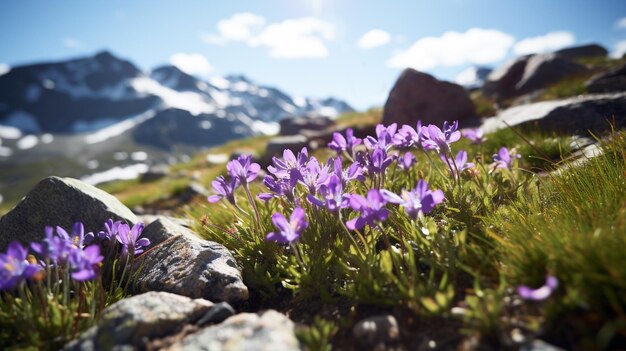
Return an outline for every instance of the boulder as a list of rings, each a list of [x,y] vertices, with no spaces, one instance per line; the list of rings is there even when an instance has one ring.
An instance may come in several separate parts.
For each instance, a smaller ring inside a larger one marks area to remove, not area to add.
[[[327,117],[319,115],[306,115],[302,116],[282,119],[280,122],[280,135],[296,135],[300,134],[304,131],[322,131],[331,127],[335,124],[334,121]]]
[[[554,52],[558,56],[565,59],[574,60],[582,58],[591,57],[606,57],[608,53],[607,49],[597,44],[590,44],[586,45],[565,48]]]
[[[595,135],[605,132],[610,132],[612,129],[611,123],[617,129],[623,129],[626,125],[626,94],[621,94],[609,95],[587,100],[575,101],[569,104],[558,107],[551,111],[545,116],[537,121],[537,126],[543,131],[569,134],[586,135],[590,132]]]
[[[223,245],[213,242],[200,239],[188,229],[172,222],[165,218],[159,218],[145,227],[142,236],[148,238],[151,244],[146,253],[141,256],[142,269],[135,285],[135,292],[140,293],[150,291],[165,291],[193,298],[203,298],[213,301],[223,301],[232,302],[246,300],[248,296],[248,290],[242,281],[241,274],[235,260],[231,254]]]
[[[180,203],[187,203],[193,199],[197,197],[205,197],[209,196],[210,192],[205,187],[200,184],[196,182],[192,182],[181,190],[178,194],[177,198]]]
[[[484,96],[500,101],[516,95],[516,85],[521,79],[524,74],[526,64],[530,57],[529,54],[510,61],[494,70],[489,74],[483,86],[482,91]]]
[[[441,125],[445,121],[451,121],[458,120],[462,126],[466,120],[475,116],[475,106],[464,88],[456,84],[439,80],[428,74],[407,68],[402,73],[393,87],[385,104],[382,123],[388,125],[393,123],[415,125],[417,120],[421,120],[423,124],[432,124]]]
[[[282,157],[283,152],[286,148],[296,153],[304,147],[308,146],[308,140],[306,136],[302,135],[294,135],[290,136],[280,136],[272,138],[268,143],[266,147],[265,153],[258,162],[263,166],[271,164],[272,157],[275,156]]]
[[[66,345],[64,350],[123,350],[144,349],[151,340],[162,338],[178,332],[183,326],[197,321],[210,313],[215,306],[212,302],[202,299],[191,299],[186,297],[164,292],[150,292],[121,300],[106,308],[102,313],[95,326],[84,332],[80,337]]]
[[[190,350],[224,351],[247,350],[270,351],[279,350],[283,351],[300,350],[299,343],[294,332],[294,323],[286,316],[273,310],[268,310],[260,314],[243,313],[230,317],[220,324],[207,327],[195,333],[187,335],[181,340],[169,346],[164,350],[177,351]]]
[[[553,101],[546,101],[513,107],[499,112],[498,116],[486,119],[481,128],[487,133],[506,127],[506,124],[513,126],[525,126],[535,129],[539,128],[543,131],[551,131],[569,134],[585,134],[589,131],[598,134],[612,130],[609,122],[614,123],[615,128],[626,128],[626,93],[616,93],[614,94],[594,94]]]
[[[539,55],[534,55],[529,58],[525,66],[523,75],[519,81],[515,84],[515,91],[516,95],[521,95],[545,88],[566,78],[578,76],[588,72],[587,68],[581,65],[560,57],[554,54],[543,54]]]
[[[70,178],[48,177],[39,182],[14,208],[0,219],[0,251],[5,251],[9,243],[14,240],[19,240],[23,245],[44,239],[44,228],[49,225],[60,226],[69,230],[74,223],[78,221],[83,223],[86,231],[99,231],[107,219],[122,220],[132,225],[138,221],[137,217],[126,207],[113,196],[99,189],[75,179]]]
[[[595,76],[590,79],[586,84],[587,91],[591,93],[602,93],[617,92],[626,91],[626,64],[621,66],[608,72],[603,73]]]

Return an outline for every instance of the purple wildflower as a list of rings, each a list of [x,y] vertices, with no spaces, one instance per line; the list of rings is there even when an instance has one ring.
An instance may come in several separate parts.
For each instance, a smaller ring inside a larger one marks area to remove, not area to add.
[[[240,184],[244,185],[249,183],[256,179],[261,168],[258,163],[252,163],[252,157],[249,155],[241,155],[235,160],[229,161],[226,166],[229,173],[232,178],[236,178]]]
[[[103,256],[100,255],[100,247],[97,245],[92,245],[82,249],[74,249],[70,255],[69,260],[73,272],[71,274],[72,279],[79,281],[86,281],[95,278],[97,273],[96,269],[98,264],[103,261]]]
[[[456,177],[457,170],[459,174],[465,170],[474,167],[474,163],[467,163],[468,157],[467,152],[463,150],[459,150],[454,160],[446,156],[448,155],[440,155],[440,157],[445,163],[447,159],[447,162],[452,166],[451,171]]]
[[[150,245],[150,240],[146,238],[139,239],[144,228],[144,223],[139,223],[135,224],[131,229],[128,224],[124,223],[119,226],[118,231],[117,239],[120,244],[122,244],[122,257],[126,257],[129,253],[132,256],[142,253],[144,248]]]
[[[104,224],[104,230],[99,232],[98,234],[98,238],[102,240],[114,240],[117,235],[119,226],[123,223],[119,220],[117,221],[113,221],[113,219],[108,219]]]
[[[236,206],[236,202],[234,194],[235,190],[239,184],[239,178],[235,177],[231,177],[229,182],[223,176],[219,176],[214,180],[212,182],[212,187],[217,193],[216,195],[212,195],[208,197],[208,202],[215,203],[219,201],[223,198],[225,198],[232,204]]]
[[[319,207],[323,207],[332,213],[349,206],[349,199],[347,195],[344,195],[342,181],[336,174],[330,176],[328,183],[320,186],[318,193],[321,197],[321,200],[310,193],[307,197],[309,202]]]
[[[374,174],[384,174],[386,169],[393,161],[393,157],[389,156],[384,149],[378,148],[371,152],[372,153],[367,153],[366,156],[367,169],[370,176]]]
[[[517,288],[517,292],[522,299],[538,301],[543,300],[547,298],[555,291],[558,286],[558,279],[553,276],[548,276],[544,285],[536,289],[533,289],[525,285],[521,285]]]
[[[456,121],[451,125],[446,121],[443,126],[443,131],[436,126],[431,124],[431,125],[422,128],[422,134],[424,138],[422,142],[423,148],[429,150],[436,150],[440,153],[450,153],[450,144],[457,141],[461,138],[461,134],[458,130],[458,121]]]
[[[300,171],[304,168],[307,163],[308,157],[308,151],[306,147],[303,147],[297,156],[289,149],[284,150],[282,159],[273,156],[273,166],[267,166],[268,171],[280,179],[285,179],[298,178],[301,176]],[[294,185],[296,179],[294,179]]]
[[[43,258],[49,260],[49,262],[55,265],[60,264],[65,262],[70,252],[73,245],[69,239],[64,239],[58,235],[54,235],[54,229],[50,226],[45,226],[45,238],[39,243],[31,243],[30,245],[33,251],[38,254]],[[63,230],[62,232],[67,233]]]
[[[333,171],[341,181],[344,188],[348,183],[355,180],[362,182],[366,180],[363,174],[363,168],[359,162],[355,162],[346,169],[343,169],[343,163],[342,158],[338,156],[333,162]]]
[[[19,242],[14,241],[9,244],[6,254],[4,253],[0,254],[0,291],[12,289],[23,281],[30,278],[42,268],[39,265],[30,263],[26,260],[27,256],[27,249],[22,246]]]
[[[484,140],[484,133],[482,129],[480,128],[476,128],[474,129],[464,129],[462,132],[462,136],[472,141],[473,144],[481,144]]]
[[[501,147],[498,152],[498,153],[493,155],[493,159],[495,163],[495,168],[505,168],[509,169],[513,166],[513,162],[515,158],[520,158],[521,155],[514,153],[513,150],[509,151],[506,147]]]
[[[295,208],[290,217],[289,222],[281,213],[277,212],[271,217],[274,224],[279,230],[278,232],[271,232],[266,236],[266,240],[271,241],[276,241],[283,244],[289,243],[290,244],[298,240],[303,230],[307,228],[308,224],[306,220],[306,215],[304,209],[299,207]]]
[[[369,136],[364,140],[364,144],[370,149],[381,149],[388,150],[393,144],[393,140],[396,133],[397,125],[395,122],[387,127],[379,123],[376,127],[376,138]]]
[[[354,138],[354,133],[352,128],[348,128],[346,131],[346,138],[341,133],[335,132],[333,134],[333,140],[327,146],[338,153],[345,152],[352,156],[354,151],[354,147],[362,143],[362,138]]]
[[[261,193],[256,197],[263,201],[268,201],[273,198],[285,196],[289,201],[294,202],[295,200],[294,190],[295,185],[291,180],[287,179],[277,179],[270,175],[266,175],[263,181],[264,185],[272,192],[266,193]]]
[[[350,207],[354,210],[360,212],[360,216],[346,222],[346,226],[351,230],[361,230],[366,224],[371,227],[375,226],[377,222],[382,222],[388,218],[389,212],[385,207],[386,201],[378,190],[372,189],[368,191],[367,198],[357,194],[350,195],[349,200]]]
[[[443,191],[439,190],[432,191],[428,189],[428,184],[425,180],[420,179],[415,189],[409,191],[403,190],[401,196],[387,190],[381,190],[382,196],[389,202],[401,205],[412,219],[416,219],[421,214],[427,214],[431,212],[437,204],[443,202],[444,198]]]
[[[84,243],[84,227],[81,222],[77,222],[72,226],[71,233],[72,234],[68,234],[66,230],[59,226],[56,227],[56,231],[59,236],[64,240],[68,241],[70,243],[75,247],[82,248]]]
[[[403,125],[393,137],[393,144],[399,147],[407,148],[415,146],[421,146],[422,132],[422,128],[421,121],[418,121],[417,124],[416,129],[408,125]]]
[[[301,183],[307,187],[309,193],[314,195],[321,185],[327,183],[329,176],[329,165],[321,166],[319,162],[315,157],[311,157],[304,168],[301,171],[301,176],[299,180]]]
[[[404,155],[398,158],[398,165],[400,169],[405,170],[405,171],[410,169],[415,162],[416,160],[415,156],[410,152],[406,152]]]

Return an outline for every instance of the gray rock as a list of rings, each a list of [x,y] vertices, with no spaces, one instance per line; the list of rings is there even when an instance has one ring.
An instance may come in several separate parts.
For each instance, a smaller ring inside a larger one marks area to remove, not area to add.
[[[622,65],[622,66],[608,72],[603,73],[593,77],[586,83],[586,87],[588,92],[593,93],[602,93],[617,92],[626,91],[626,64]]]
[[[534,55],[529,58],[524,69],[524,73],[519,82],[516,83],[515,88],[516,95],[521,95],[545,88],[566,78],[578,76],[584,74],[588,71],[585,67],[572,61],[565,59],[554,54],[542,54],[540,55]]]
[[[465,89],[459,85],[445,81],[441,81],[428,74],[407,68],[402,73],[394,85],[387,99],[384,109],[382,123],[386,125],[398,122],[399,126],[405,124],[415,126],[417,120],[421,120],[423,124],[433,124],[440,125],[445,121],[459,120],[459,124],[467,126],[466,121],[475,116],[475,108],[473,103]]]
[[[553,54],[537,54],[522,56],[509,62],[493,71],[488,77],[482,89],[483,94],[488,97],[498,101],[502,101],[506,99],[519,96],[537,91],[545,88],[566,78],[578,76],[588,72],[587,68],[570,60],[565,54],[561,55]]]
[[[187,203],[193,199],[197,197],[205,197],[209,196],[209,191],[205,187],[198,183],[192,182],[183,189],[177,196],[178,201],[182,203]]]
[[[193,298],[203,298],[213,301],[240,301],[248,298],[248,290],[242,281],[241,274],[235,260],[229,251],[221,244],[200,239],[191,231],[164,218],[159,218],[144,229],[142,236],[150,239],[151,245],[143,256],[143,266],[135,287],[136,292],[157,291],[165,291]]]
[[[595,94],[559,100],[534,103],[510,108],[499,112],[498,116],[486,119],[481,128],[487,133],[503,128],[508,124],[512,126],[526,126],[547,131],[554,131],[569,134],[586,134],[588,130],[598,134],[611,130],[609,122],[614,123],[616,128],[622,128],[626,126],[626,93],[617,93],[615,94]]]
[[[306,136],[302,135],[293,135],[291,136],[280,136],[272,138],[268,143],[266,147],[265,154],[260,158],[259,162],[262,166],[270,164],[273,156],[282,157],[283,152],[286,148],[296,153],[304,147],[308,146],[308,140]]]
[[[138,215],[139,220],[148,225],[157,220],[161,218],[167,219],[175,224],[182,226],[186,228],[192,228],[193,222],[191,219],[174,217],[161,215],[153,215],[147,214],[149,215]]]
[[[231,316],[235,315],[235,311],[232,306],[225,302],[221,302],[216,304],[202,317],[196,322],[196,325],[201,326],[220,323]]]
[[[304,131],[321,131],[331,127],[335,124],[334,121],[327,117],[319,115],[306,115],[302,116],[282,119],[280,122],[280,135],[295,135],[300,134]]]
[[[283,351],[300,350],[298,341],[294,333],[294,323],[284,315],[272,310],[268,310],[259,315],[251,313],[242,313],[229,318],[220,324],[205,328],[196,333],[188,335],[165,350],[171,351],[188,350],[227,351],[238,351],[249,350],[270,351],[279,350]]]
[[[384,345],[398,340],[400,335],[397,319],[392,315],[377,315],[361,320],[354,326],[352,331],[354,338],[364,345],[372,346],[377,345]]]
[[[83,223],[86,231],[97,231],[101,229],[105,221],[110,218],[126,221],[131,225],[138,221],[137,217],[126,207],[113,196],[99,189],[75,179],[70,178],[48,177],[39,182],[14,208],[0,219],[0,251],[5,251],[8,243],[14,240],[19,240],[22,244],[26,244],[43,239],[45,226],[50,225],[54,226],[58,225],[69,230],[73,224],[78,221]]]
[[[508,62],[494,70],[489,74],[482,88],[482,91],[485,96],[499,101],[514,96],[516,93],[516,85],[521,79],[524,74],[526,64],[530,56],[527,55]]]
[[[148,342],[155,339],[166,337],[179,331],[184,325],[195,322],[213,308],[213,302],[201,299],[191,299],[186,297],[164,292],[149,292],[144,294],[124,299],[106,308],[102,313],[96,325],[85,332],[77,339],[67,344],[64,350],[129,350],[144,349]]]
[[[582,58],[591,57],[607,57],[608,52],[605,48],[597,44],[589,44],[580,46],[564,48],[554,52],[557,55],[563,58],[574,60]]]

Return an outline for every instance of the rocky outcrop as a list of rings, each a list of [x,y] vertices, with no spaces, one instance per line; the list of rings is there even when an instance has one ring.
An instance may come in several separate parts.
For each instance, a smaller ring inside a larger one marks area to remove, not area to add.
[[[294,333],[294,323],[287,317],[273,310],[269,310],[260,314],[242,313],[229,318],[222,323],[208,327],[196,333],[191,334],[170,346],[165,350],[177,351],[196,350],[219,351],[251,350],[266,351],[280,350],[285,351],[300,350],[298,341]]]
[[[602,93],[617,92],[626,91],[626,64],[621,66],[608,72],[603,73],[595,76],[590,79],[586,84],[587,91],[591,93]]]
[[[300,151],[304,147],[308,147],[309,140],[306,136],[302,135],[292,135],[290,136],[280,136],[272,138],[268,143],[264,155],[260,158],[259,163],[262,165],[267,165],[271,164],[272,158],[274,156],[282,157],[282,154],[284,150],[288,149],[294,152]]]
[[[610,131],[612,123],[616,128],[626,127],[626,93],[619,93],[615,94],[595,94],[560,100],[540,102],[513,107],[502,111],[496,117],[488,118],[481,128],[487,133],[507,127],[506,123],[512,126],[527,126],[547,132],[551,131],[572,134],[587,134],[588,130],[595,134]]]
[[[137,217],[126,207],[113,196],[99,189],[78,180],[70,178],[48,177],[39,182],[22,200],[16,207],[0,219],[0,252],[5,251],[8,244],[15,239],[25,245],[31,242],[39,241],[44,238],[44,226],[60,226],[69,230],[74,223],[78,221],[83,223],[86,231],[97,231],[101,229],[104,222],[110,218],[122,220],[132,225],[138,221]]]
[[[578,76],[587,73],[587,69],[581,65],[560,57],[555,54],[545,54],[541,55],[534,55],[529,58],[525,66],[524,73],[520,80],[515,84],[515,91],[516,95],[521,95],[545,88],[566,78]]]
[[[522,56],[514,60],[510,61],[491,72],[487,78],[483,86],[482,91],[485,96],[497,100],[501,100],[516,95],[516,85],[521,79],[524,74],[526,64],[530,57],[531,56]]]
[[[605,48],[597,44],[589,44],[580,46],[566,48],[555,51],[556,55],[562,58],[573,60],[589,57],[607,57],[608,52]]]
[[[103,311],[96,325],[86,331],[77,339],[69,343],[63,350],[103,350],[144,349],[150,340],[162,338],[180,331],[183,326],[197,321],[207,314],[215,306],[212,302],[202,299],[191,299],[186,297],[164,292],[148,292],[148,293],[124,299],[110,306]]]
[[[327,117],[319,115],[306,115],[292,118],[286,118],[280,121],[280,135],[295,135],[302,134],[303,131],[322,131],[334,126],[334,121]]]
[[[203,299],[193,299],[165,292],[150,292],[122,300],[106,308],[102,313],[95,326],[87,330],[76,339],[65,346],[64,350],[205,350],[299,350],[299,345],[294,332],[294,323],[287,317],[271,309],[260,314],[244,313],[234,315],[234,310],[228,304],[222,303],[215,304]]]
[[[213,301],[226,301],[231,302],[244,300],[248,298],[248,289],[243,283],[239,269],[235,260],[231,254],[223,245],[213,242],[200,239],[191,231],[164,218],[159,218],[144,229],[143,236],[150,240],[151,246],[141,257],[141,272],[136,282],[135,289],[138,293],[150,291],[165,291],[193,298],[204,298]]]
[[[393,87],[385,104],[382,123],[388,125],[393,123],[415,125],[417,120],[421,120],[423,124],[433,124],[440,125],[445,121],[458,120],[461,125],[467,120],[475,116],[475,107],[464,88],[459,85],[439,80],[428,74],[407,68],[402,73]]]
[[[556,54],[536,54],[538,55],[523,56],[506,64],[492,72],[485,83],[482,90],[484,95],[488,97],[499,101],[529,93],[545,88],[566,78],[578,76],[585,74],[589,71],[583,66]]]

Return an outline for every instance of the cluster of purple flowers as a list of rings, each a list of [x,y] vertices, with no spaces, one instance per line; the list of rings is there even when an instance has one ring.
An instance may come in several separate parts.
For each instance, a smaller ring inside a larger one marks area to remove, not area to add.
[[[131,227],[127,224],[109,219],[104,225],[104,230],[95,235],[92,231],[86,234],[82,222],[75,223],[69,233],[62,227],[53,228],[49,226],[45,227],[45,237],[41,242],[31,243],[30,247],[39,260],[28,254],[28,249],[16,241],[10,243],[6,253],[0,254],[0,290],[9,290],[15,288],[18,284],[34,277],[37,273],[52,269],[68,270],[72,279],[76,281],[86,281],[94,279],[98,273],[98,268],[104,258],[101,253],[101,246],[94,242],[97,241],[109,247],[109,252],[116,253],[117,244],[121,244],[121,252],[122,258],[131,257],[141,253],[151,242],[146,238],[139,238],[143,229],[143,224],[139,223]]]
[[[395,163],[396,169],[407,172],[417,162],[412,150],[436,151],[455,179],[460,182],[461,173],[475,166],[469,161],[467,152],[461,149],[454,157],[450,145],[464,136],[474,143],[481,143],[484,139],[482,129],[460,131],[456,120],[452,123],[444,122],[442,129],[432,124],[423,127],[420,121],[415,126],[403,125],[399,130],[396,123],[387,126],[380,124],[375,128],[375,136],[368,136],[363,139],[355,137],[353,129],[347,129],[345,135],[336,131],[328,147],[338,153],[325,164],[310,155],[305,146],[297,154],[289,150],[284,150],[282,157],[273,157],[271,165],[267,167],[268,173],[262,181],[269,191],[259,194],[256,198],[266,202],[276,198],[296,208],[288,221],[284,215],[278,212],[271,218],[279,231],[268,234],[267,239],[289,244],[297,240],[307,224],[301,200],[305,198],[314,208],[336,214],[341,218],[341,210],[348,209],[357,214],[345,223],[350,230],[359,230],[367,225],[373,227],[387,219],[389,214],[386,204],[396,204],[401,206],[410,218],[415,219],[430,212],[444,200],[443,190],[430,190],[426,181],[421,178],[415,189],[404,190],[398,195],[383,188],[387,169]],[[259,165],[252,162],[250,156],[243,155],[227,164],[229,178],[220,176],[212,183],[216,194],[208,198],[209,202],[216,202],[224,198],[236,206],[234,193],[238,186],[253,181],[260,171]],[[347,192],[352,181],[364,182],[368,177],[373,183],[366,196]],[[511,167],[513,156],[504,148],[493,158],[497,167]],[[344,159],[352,162],[344,168]],[[391,149],[404,150],[402,155]]]
[[[208,202],[215,203],[224,198],[232,204],[236,206],[236,202],[234,194],[236,189],[241,185],[247,187],[248,184],[256,179],[261,168],[258,163],[253,163],[251,155],[240,155],[237,159],[229,161],[226,166],[229,174],[229,179],[222,176],[217,177],[212,183],[213,188],[217,194],[209,197]]]

